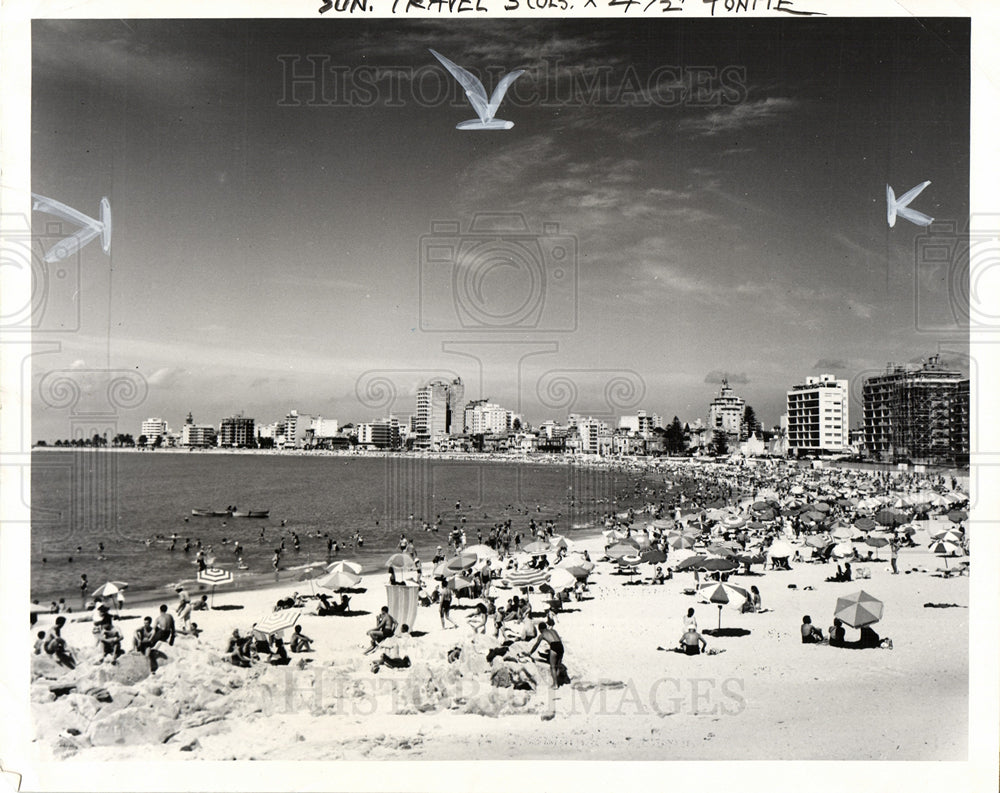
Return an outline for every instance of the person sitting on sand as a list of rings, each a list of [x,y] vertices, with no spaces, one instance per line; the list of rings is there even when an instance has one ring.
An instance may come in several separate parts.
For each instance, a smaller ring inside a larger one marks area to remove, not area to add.
[[[34,644],[34,654],[40,655],[44,652],[44,648],[46,637],[46,631],[39,631],[36,636],[36,641]]]
[[[103,633],[105,629],[112,627],[112,618],[108,608],[104,603],[100,603],[95,609],[93,613],[92,620],[93,625],[92,629],[95,639],[95,644],[100,644]]]
[[[882,641],[878,633],[874,631],[871,627],[866,625],[860,628],[860,636],[856,646],[862,649],[871,649],[878,648]]]
[[[400,628],[400,633],[397,638],[388,640],[382,644],[383,651],[380,658],[372,663],[372,672],[377,673],[382,665],[394,669],[411,667],[411,660],[405,652],[409,644],[410,635],[408,624],[403,624]]]
[[[546,622],[540,622],[536,625],[538,633],[536,640],[527,654],[530,657],[544,640],[548,645],[548,661],[552,678],[552,688],[560,688],[561,680],[561,666],[564,653],[564,646],[558,633]]]
[[[802,623],[800,630],[802,643],[821,643],[824,637],[821,630],[811,624],[811,617],[807,615],[803,616]]]
[[[837,566],[837,572],[832,576],[825,578],[826,582],[840,582],[844,581],[844,574],[842,568],[839,563]]]
[[[661,565],[657,565],[653,576],[650,584],[657,585],[661,585],[665,583],[666,579]]]
[[[692,629],[696,631],[698,630],[697,621],[695,615],[695,611],[693,607],[689,607],[686,615],[683,620],[683,624],[685,631]]]
[[[311,651],[311,645],[313,640],[309,637],[302,633],[302,626],[296,625],[293,630],[293,634],[290,641],[290,650],[294,653]]]
[[[830,628],[828,633],[829,637],[829,645],[832,647],[844,647],[846,632],[842,620],[838,618],[834,618],[833,624]]]
[[[707,643],[696,627],[687,627],[679,642],[679,650],[687,655],[697,655],[707,651]]]
[[[123,638],[121,632],[113,626],[104,630],[100,639],[103,651],[102,659],[109,655],[112,657],[112,664],[116,664],[118,657],[125,653],[121,646]]]
[[[207,611],[209,608],[208,599],[208,595],[202,595],[200,600],[194,603],[193,610],[203,611]]]
[[[741,609],[744,613],[758,613],[761,609],[761,599],[759,591],[756,585],[751,586],[751,587],[746,600]]]
[[[246,668],[251,666],[251,656],[248,650],[248,641],[240,635],[239,630],[234,628],[228,642],[223,659],[232,663],[233,665]]]
[[[844,569],[844,576],[843,581],[847,582],[851,582],[853,580],[853,576],[850,562],[845,562]]]
[[[56,619],[54,624],[46,636],[44,645],[44,649],[47,654],[55,656],[58,663],[70,669],[74,669],[76,665],[76,660],[70,651],[61,635],[61,629],[65,624],[66,618],[60,615]]]
[[[135,651],[145,655],[148,648],[153,645],[154,630],[151,617],[147,616],[143,618],[143,625],[134,632],[133,647]]]
[[[393,635],[396,627],[396,622],[389,613],[388,606],[383,606],[380,613],[377,618],[377,622],[376,627],[367,633],[370,638],[372,643],[370,648],[364,654],[368,654],[374,651],[380,642]]]
[[[290,663],[290,659],[285,649],[283,640],[279,637],[275,635],[270,635],[268,643],[269,649],[268,663],[272,665],[286,665]]]

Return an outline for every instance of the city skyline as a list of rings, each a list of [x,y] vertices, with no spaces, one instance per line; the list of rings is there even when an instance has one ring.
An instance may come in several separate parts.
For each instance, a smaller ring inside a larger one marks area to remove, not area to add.
[[[388,413],[368,386],[381,381],[402,399],[427,379],[468,370],[466,399],[491,397],[535,423],[564,413],[624,413],[655,404],[671,415],[698,416],[725,374],[767,427],[777,423],[789,385],[825,371],[854,381],[895,361],[912,363],[942,351],[951,364],[967,370],[967,342],[950,272],[917,272],[922,228],[885,222],[885,185],[902,191],[932,181],[913,206],[943,221],[968,217],[968,27],[962,21],[901,19],[797,23],[794,47],[783,39],[784,21],[729,25],[541,21],[530,31],[508,22],[317,25],[306,21],[37,20],[33,36],[32,189],[87,212],[107,194],[116,219],[110,259],[95,245],[82,251],[77,298],[46,306],[45,328],[61,349],[34,357],[34,386],[54,370],[134,372],[148,388],[142,404],[123,413],[123,422],[183,405],[197,415],[281,414],[291,403],[321,415],[358,416]],[[501,261],[474,285],[442,275],[424,248],[442,237],[454,248],[483,213],[513,213],[536,235],[535,263],[552,278],[551,240],[572,253],[561,292],[553,278],[532,313],[517,310],[539,296],[521,261]],[[505,97],[502,116],[516,122],[509,132],[468,133],[453,128],[471,113],[460,88],[427,51],[431,46],[482,77],[488,87],[512,68],[528,69]],[[33,437],[64,437],[67,411],[35,398]]]

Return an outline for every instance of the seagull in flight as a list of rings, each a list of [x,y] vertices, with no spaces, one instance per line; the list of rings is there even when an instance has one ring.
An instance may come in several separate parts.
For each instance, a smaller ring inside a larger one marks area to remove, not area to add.
[[[95,238],[100,236],[103,250],[106,254],[110,252],[112,224],[110,203],[106,197],[102,198],[100,204],[100,219],[96,220],[56,200],[32,193],[33,203],[33,210],[53,215],[80,227],[78,231],[56,243],[44,256],[46,263],[55,263],[77,252]]]
[[[891,186],[886,185],[887,195],[887,215],[889,228],[894,227],[897,215],[919,226],[928,226],[933,222],[933,218],[913,209],[909,208],[908,204],[918,196],[932,182],[926,181],[908,191],[897,199]]]
[[[455,78],[462,85],[470,102],[478,115],[478,120],[463,121],[456,125],[456,129],[465,130],[507,130],[515,126],[513,122],[493,118],[507,91],[516,79],[526,71],[521,69],[510,72],[501,79],[494,91],[492,97],[488,98],[482,82],[471,73],[434,50],[429,50]]]

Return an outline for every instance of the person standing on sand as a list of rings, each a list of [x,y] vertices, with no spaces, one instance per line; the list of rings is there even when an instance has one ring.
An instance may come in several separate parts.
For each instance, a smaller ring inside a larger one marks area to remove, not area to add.
[[[450,612],[452,601],[452,591],[449,583],[446,579],[442,584],[441,588],[439,608],[439,613],[441,620],[442,629],[446,629],[445,620],[451,623],[452,627],[459,628],[458,624],[451,619]]]
[[[179,586],[176,589],[178,596],[178,605],[176,611],[181,622],[181,630],[186,633],[189,627],[189,623],[193,607],[190,597],[184,588]]]
[[[530,658],[542,641],[548,642],[548,659],[552,681],[552,688],[560,688],[560,668],[564,653],[564,646],[558,633],[545,621],[537,623],[538,635],[533,645],[527,654]]]
[[[889,542],[891,570],[893,575],[897,575],[898,573],[897,560],[899,547],[894,537]]]
[[[81,607],[86,607],[86,600],[87,590],[89,586],[87,575],[85,573],[81,575],[79,586],[81,594]]]
[[[176,633],[175,623],[173,617],[169,612],[166,604],[160,605],[160,613],[155,622],[152,644],[154,645],[161,641],[167,641],[168,645],[173,645]]]

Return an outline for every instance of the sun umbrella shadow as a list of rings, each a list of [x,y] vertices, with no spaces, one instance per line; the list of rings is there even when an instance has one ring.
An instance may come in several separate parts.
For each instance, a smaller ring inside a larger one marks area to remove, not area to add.
[[[216,611],[223,611],[240,610],[244,609],[244,606],[239,604],[225,604],[227,605],[213,606],[212,605],[211,610]]]
[[[716,637],[743,637],[751,634],[750,629],[738,628],[728,628],[706,629],[702,631],[705,635]]]

